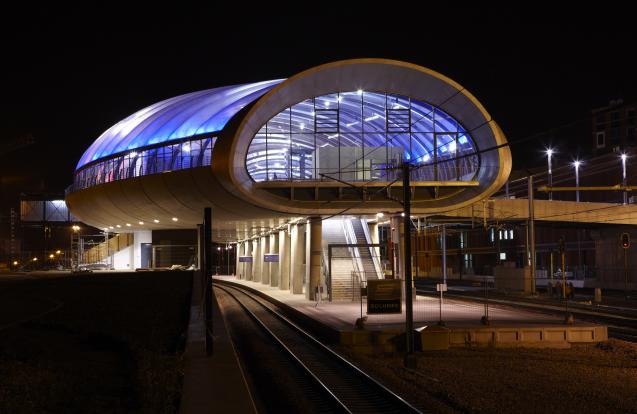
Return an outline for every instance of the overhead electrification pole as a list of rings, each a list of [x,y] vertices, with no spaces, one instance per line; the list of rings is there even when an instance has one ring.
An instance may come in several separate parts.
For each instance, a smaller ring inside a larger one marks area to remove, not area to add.
[[[204,210],[204,221],[203,225],[204,229],[204,266],[203,273],[205,292],[205,331],[206,354],[210,356],[213,352],[213,343],[212,298],[212,261],[211,252],[212,248],[211,237],[211,208],[207,206]]]
[[[415,368],[416,362],[414,354],[413,321],[412,282],[411,249],[411,227],[410,204],[410,166],[408,162],[404,161],[402,166],[403,184],[403,211],[404,215],[403,219],[404,231],[404,265],[405,285],[406,307],[406,354],[404,362],[405,366],[411,368]]]

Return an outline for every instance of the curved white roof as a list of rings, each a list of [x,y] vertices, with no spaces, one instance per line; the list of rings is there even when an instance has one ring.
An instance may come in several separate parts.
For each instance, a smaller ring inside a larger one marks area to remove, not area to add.
[[[228,121],[244,107],[259,98],[283,80],[283,79],[221,87],[177,96],[154,104],[135,113],[106,130],[84,153],[76,166],[76,170],[93,161],[124,151],[159,143],[222,130]]]

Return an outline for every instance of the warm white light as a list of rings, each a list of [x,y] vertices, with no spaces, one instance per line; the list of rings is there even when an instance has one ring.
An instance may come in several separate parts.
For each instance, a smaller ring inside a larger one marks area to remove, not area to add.
[[[36,257],[35,257],[31,260],[36,261],[39,259]]]
[[[18,261],[13,261],[13,265],[16,266],[18,265]]]
[[[402,214],[401,212],[401,216],[404,217],[405,217],[404,211]]]
[[[109,226],[109,229],[113,229],[114,227],[113,226]]]
[[[57,255],[61,254],[61,250],[56,250],[56,254],[59,254]]]
[[[172,217],[172,221],[177,222],[178,220],[178,218],[176,217]]]
[[[131,224],[130,223],[126,223],[127,228],[128,227],[131,227]]]
[[[380,218],[384,217],[384,213],[380,212],[375,215],[377,216],[375,217]]]
[[[158,219],[154,219],[153,222],[155,223],[159,223],[160,221]]]
[[[554,151],[550,148],[546,150],[546,153],[548,157],[551,157],[553,155]]]
[[[229,250],[233,249],[232,248],[232,246],[230,245],[226,248]]]
[[[217,250],[220,251],[221,249],[221,247],[217,247]]]
[[[581,161],[577,160],[576,159],[573,163],[573,165],[576,169],[579,168],[580,164],[581,166]]]
[[[625,162],[627,158],[627,154],[623,153],[622,155],[621,153],[621,159],[624,163]]]
[[[73,225],[72,228],[73,231],[78,231],[80,230],[80,226],[76,225]]]
[[[116,226],[117,228],[121,228],[121,225],[117,224]]]
[[[140,225],[144,225],[144,222],[143,221],[139,221],[138,224]]]
[[[51,254],[50,253],[49,258],[51,258],[51,259],[55,257],[55,255],[53,254]]]

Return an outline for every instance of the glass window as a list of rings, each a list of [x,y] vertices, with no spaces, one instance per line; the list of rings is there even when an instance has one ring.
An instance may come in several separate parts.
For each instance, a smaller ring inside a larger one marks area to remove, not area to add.
[[[396,172],[404,159],[423,166],[413,171],[412,179],[422,181],[437,179],[444,180],[471,180],[478,169],[479,158],[470,135],[453,117],[431,104],[403,96],[369,91],[346,91],[305,100],[279,113],[266,123],[252,141],[246,159],[249,173],[255,181],[287,179],[321,179],[320,174],[327,174],[347,181],[374,180],[392,180],[400,177]],[[287,156],[283,154],[288,146]],[[285,164],[287,171],[281,170]]]

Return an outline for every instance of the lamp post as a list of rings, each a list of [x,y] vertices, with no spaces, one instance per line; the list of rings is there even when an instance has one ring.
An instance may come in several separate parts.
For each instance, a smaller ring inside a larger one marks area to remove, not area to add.
[[[548,186],[552,188],[552,156],[554,152],[553,149],[549,148],[546,151],[547,156],[548,168]],[[549,191],[549,200],[552,200],[552,191]]]
[[[219,272],[220,263],[222,263],[222,257],[221,248],[219,245],[217,248],[218,255],[217,268],[216,273],[218,276]]]
[[[626,166],[627,153],[623,153],[621,154],[622,170],[622,185],[624,186],[623,197],[623,203],[624,205],[628,204],[628,194],[626,188],[625,188],[627,185]]]
[[[576,189],[576,201],[578,202],[580,201],[579,188],[579,168],[581,164],[581,161],[577,160],[573,161],[573,165],[575,169]]]

